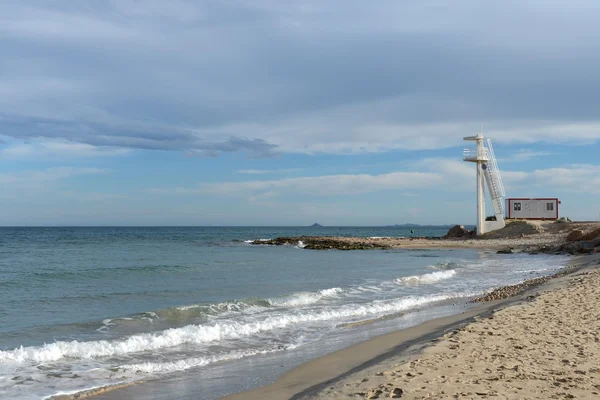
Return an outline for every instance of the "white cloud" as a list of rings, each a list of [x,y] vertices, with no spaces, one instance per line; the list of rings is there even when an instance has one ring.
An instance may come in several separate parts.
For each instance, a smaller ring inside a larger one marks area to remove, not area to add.
[[[435,2],[381,1],[376,8],[359,2],[309,1],[293,4],[268,0],[216,2],[114,0],[89,6],[78,1],[0,2],[0,32],[6,39],[3,48],[3,80],[0,84],[0,125],[4,134],[17,138],[57,138],[95,145],[196,152],[212,155],[261,147],[273,152],[347,154],[396,150],[435,149],[462,146],[462,137],[477,132],[484,122],[487,135],[502,143],[535,143],[586,144],[600,141],[600,122],[593,104],[598,90],[599,53],[597,47],[600,30],[594,22],[594,2],[583,2],[571,10],[548,1],[502,4],[463,1],[447,9]]]
[[[44,159],[84,158],[106,156],[117,156],[129,154],[132,150],[124,148],[104,147],[94,146],[89,144],[56,140],[31,140],[26,143],[11,143],[0,149],[0,159],[10,159],[14,160],[33,159],[39,160]]]
[[[197,194],[206,194],[249,197],[264,196],[270,196],[293,193],[307,194],[313,196],[326,196],[359,194],[387,190],[409,189],[420,188],[443,183],[441,174],[422,172],[394,172],[389,174],[373,175],[364,174],[350,175],[331,175],[312,177],[291,178],[275,180],[260,180],[240,182],[204,183],[195,188],[151,189],[150,191],[156,193]]]
[[[511,186],[516,190],[533,191],[535,196],[551,196],[557,192],[565,192],[587,194],[600,194],[600,165],[578,164],[574,164],[569,166],[559,167],[533,171],[508,174],[506,182]]]
[[[554,155],[557,153],[546,151],[539,151],[528,149],[520,149],[507,156],[498,158],[498,161],[502,163],[505,162],[521,162],[528,161],[535,158],[549,156]]]
[[[353,195],[391,190],[402,191],[420,189],[438,189],[441,194],[445,191],[474,192],[475,180],[475,169],[472,164],[451,159],[432,158],[423,160],[414,166],[422,171],[400,171],[377,175],[362,174],[330,175],[311,177],[288,178],[273,180],[257,180],[237,182],[203,183],[195,187],[153,188],[149,192],[160,194],[195,194],[240,197],[252,200],[257,200],[295,194],[305,194],[311,196],[336,196]],[[530,196],[549,196],[557,192],[584,193],[593,194],[600,193],[600,165],[571,165],[563,167],[537,170],[531,172],[502,170],[501,174],[509,197]]]
[[[377,153],[399,150],[432,150],[467,146],[462,138],[480,132],[480,121],[468,121],[437,123],[412,123],[391,121],[386,112],[390,104],[369,103],[369,104],[345,106],[327,110],[322,110],[264,124],[234,124],[194,130],[198,136],[213,139],[242,133],[249,138],[261,138],[268,142],[277,146],[274,151],[283,153],[324,154],[344,154]],[[488,120],[484,136],[492,138],[495,143],[514,145],[520,144],[544,143],[570,145],[583,145],[595,143],[600,139],[600,121],[584,123],[565,123],[561,121],[545,121],[525,120],[513,121],[508,119],[501,121]],[[543,152],[522,150],[514,155],[516,161],[524,161],[531,158],[550,154]],[[399,102],[396,108],[403,109],[403,102]]]
[[[286,168],[284,169],[273,169],[269,170],[257,169],[244,169],[236,171],[236,172],[240,174],[253,175],[276,174],[282,174],[286,173],[302,171],[304,169],[302,168]]]
[[[57,167],[41,170],[36,170],[11,173],[0,173],[0,184],[6,185],[13,184],[38,183],[56,181],[80,175],[105,173],[110,172],[110,170],[97,168],[86,168],[64,167]]]
[[[78,176],[104,174],[112,171],[108,169],[92,168],[60,167],[7,173],[0,173],[0,185],[2,189],[0,192],[0,198],[11,198],[25,200],[35,199],[39,195],[50,192],[56,193],[68,179]]]
[[[63,196],[83,202],[89,202],[87,201],[98,202],[106,202],[108,201],[125,199],[128,197],[122,194],[101,192],[86,192],[66,191],[60,192]]]

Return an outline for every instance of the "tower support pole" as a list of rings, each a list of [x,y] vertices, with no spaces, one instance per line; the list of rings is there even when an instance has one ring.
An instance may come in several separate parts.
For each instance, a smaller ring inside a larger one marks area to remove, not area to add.
[[[477,164],[477,235],[481,235],[485,233],[485,198],[484,185],[485,181],[484,172],[482,168],[483,163],[480,160]]]

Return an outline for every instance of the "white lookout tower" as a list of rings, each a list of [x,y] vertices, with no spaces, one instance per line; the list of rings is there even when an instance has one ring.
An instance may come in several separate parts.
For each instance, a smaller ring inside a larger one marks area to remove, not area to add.
[[[462,152],[464,161],[472,162],[476,163],[477,171],[477,235],[481,235],[487,232],[503,228],[505,226],[504,215],[504,202],[505,192],[499,172],[491,141],[487,139],[487,148],[484,142],[484,137],[481,135],[464,137],[464,141],[476,141],[476,150],[466,149]],[[484,178],[487,183],[488,190],[494,207],[495,221],[486,221]]]

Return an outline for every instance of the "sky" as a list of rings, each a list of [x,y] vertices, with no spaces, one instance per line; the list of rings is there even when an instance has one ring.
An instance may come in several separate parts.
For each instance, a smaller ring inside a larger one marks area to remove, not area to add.
[[[471,224],[475,222],[475,166],[462,161],[462,149],[473,145],[462,138],[481,132],[492,139],[508,197],[560,197],[560,215],[579,220],[600,220],[600,3],[593,0],[480,1],[382,0],[371,2],[348,0],[169,0],[26,0],[0,3],[0,226],[109,225],[324,225]]]

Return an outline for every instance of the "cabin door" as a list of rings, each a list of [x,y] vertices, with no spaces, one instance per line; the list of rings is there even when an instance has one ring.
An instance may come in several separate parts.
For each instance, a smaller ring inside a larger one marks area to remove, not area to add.
[[[523,213],[523,217],[526,218],[530,218],[531,216],[531,205],[527,202],[523,202],[523,207],[522,205]]]

